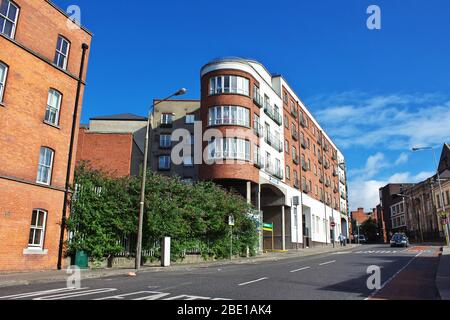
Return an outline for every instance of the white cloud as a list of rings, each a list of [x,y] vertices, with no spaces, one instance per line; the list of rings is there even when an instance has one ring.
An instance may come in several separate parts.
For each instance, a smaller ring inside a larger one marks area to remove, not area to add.
[[[318,110],[317,116],[327,129],[338,145],[344,148],[348,148],[353,146],[369,148],[382,146],[391,149],[409,149],[416,145],[435,145],[450,140],[450,113],[450,98],[435,94],[403,94],[381,95],[371,97],[366,94],[353,92],[332,95],[328,97],[320,96],[313,99],[311,105]]]
[[[395,165],[401,165],[407,163],[409,159],[409,155],[408,154],[403,152],[404,153],[401,153],[395,163]]]
[[[359,178],[364,179],[369,179],[373,177],[380,172],[380,170],[389,166],[385,159],[385,155],[383,153],[379,152],[379,153],[369,157],[364,168],[351,170],[349,172],[349,177],[355,176],[359,176]]]

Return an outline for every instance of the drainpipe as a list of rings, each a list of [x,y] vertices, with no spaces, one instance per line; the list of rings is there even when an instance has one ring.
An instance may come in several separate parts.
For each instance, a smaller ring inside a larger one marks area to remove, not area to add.
[[[70,181],[71,173],[72,161],[76,130],[78,119],[78,112],[81,92],[81,88],[83,84],[83,77],[86,53],[89,47],[86,43],[82,43],[82,55],[79,75],[78,80],[76,96],[74,109],[72,126],[71,131],[71,136],[69,148],[68,161],[64,196],[63,209],[61,223],[60,236],[57,267],[60,271],[62,268],[63,249],[64,243],[64,235],[66,226],[67,214],[68,201],[70,190]]]

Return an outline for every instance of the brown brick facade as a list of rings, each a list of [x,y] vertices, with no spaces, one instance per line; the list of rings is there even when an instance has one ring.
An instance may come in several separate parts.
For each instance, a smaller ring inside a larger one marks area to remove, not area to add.
[[[115,177],[123,177],[131,175],[132,156],[133,146],[133,133],[90,133],[85,130],[80,128],[76,160],[78,164],[81,161],[87,162],[90,167],[94,169],[103,171]]]
[[[245,139],[251,142],[251,158],[253,159],[254,144],[259,145],[259,139],[253,132],[254,115],[260,115],[260,109],[253,101],[253,89],[254,85],[259,86],[259,84],[250,74],[240,70],[222,69],[205,74],[201,80],[201,108],[200,115],[203,125],[204,131],[210,128],[221,131],[224,137],[233,137]],[[234,179],[250,181],[255,183],[259,183],[259,169],[254,166],[252,162],[244,164],[241,163],[230,164],[201,165],[199,172],[200,179],[207,180]],[[249,109],[250,119],[250,128],[232,125],[216,126],[208,126],[208,113],[210,107],[219,106],[227,105],[240,106]],[[210,78],[222,75],[231,75],[243,77],[249,79],[249,96],[237,94],[227,94],[209,95],[209,82]],[[208,143],[204,141],[203,150],[206,150]]]
[[[0,173],[0,270],[56,269],[58,252],[60,229],[71,132],[75,100],[83,43],[90,44],[91,35],[82,29],[72,30],[66,26],[67,17],[45,0],[33,1],[15,0],[20,9],[14,40],[0,34],[0,61],[9,66],[3,100],[0,109]],[[47,218],[43,250],[38,254],[23,253],[28,243],[32,213],[33,209],[44,209],[47,213]],[[50,187],[36,184],[40,147],[49,147],[55,152]],[[60,91],[62,95],[59,126],[52,126],[44,123],[48,94],[50,88]],[[67,71],[63,71],[52,64],[56,49],[57,35],[63,35],[71,42]],[[78,118],[81,112],[81,104],[84,87],[82,85]]]

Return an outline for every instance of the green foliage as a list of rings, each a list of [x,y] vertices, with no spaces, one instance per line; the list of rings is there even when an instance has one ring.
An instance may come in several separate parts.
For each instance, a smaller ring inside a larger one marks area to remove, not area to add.
[[[186,250],[196,249],[205,259],[210,258],[220,259],[230,257],[230,228],[228,224],[228,215],[233,215],[235,219],[233,230],[233,254],[245,254],[248,246],[254,255],[258,239],[256,224],[246,214],[252,209],[240,195],[229,192],[210,182],[202,182],[192,185],[184,184],[177,178],[170,178],[148,171],[146,186],[145,209],[143,236],[144,249],[156,249],[158,256],[159,250],[153,245],[163,237],[172,237],[172,261],[184,258]],[[141,180],[134,177],[119,179],[112,178],[101,172],[91,170],[84,163],[76,168],[75,183],[79,186],[72,203],[72,212],[67,228],[75,234],[68,244],[69,252],[80,250],[86,251],[92,258],[99,259],[116,255],[124,250],[119,241],[123,235],[136,234]]]
[[[78,251],[87,251],[92,259],[99,259],[117,254],[122,251],[122,247],[119,242],[122,235],[128,234],[136,232],[137,218],[134,207],[136,201],[129,192],[131,183],[130,179],[114,179],[99,171],[91,170],[87,168],[86,164],[81,164],[76,170],[75,177],[76,185],[74,194],[71,205],[71,214],[67,224],[68,229],[73,235],[68,246],[69,254]]]
[[[377,235],[378,229],[378,225],[376,221],[374,219],[370,218],[364,222],[361,226],[360,229],[362,234],[365,235],[370,242],[377,241],[378,237]]]

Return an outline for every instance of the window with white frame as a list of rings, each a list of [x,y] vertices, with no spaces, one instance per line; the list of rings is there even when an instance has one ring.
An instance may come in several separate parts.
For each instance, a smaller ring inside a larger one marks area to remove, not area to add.
[[[6,83],[7,71],[8,73],[8,67],[4,64],[0,62],[0,102],[4,101],[3,100],[3,96],[4,90]]]
[[[234,93],[241,94],[249,96],[249,80],[243,77],[230,75],[223,76],[212,77],[210,80],[210,89],[209,91],[210,95],[216,94],[229,93]]]
[[[37,183],[48,185],[52,184],[51,183],[52,170],[54,158],[54,152],[52,149],[45,147],[41,147],[40,152],[39,164],[38,165]]]
[[[173,114],[170,114],[166,113],[161,115],[161,124],[164,125],[172,125],[173,123],[173,116],[174,118]]]
[[[33,210],[32,215],[28,246],[32,248],[43,248],[45,235],[45,229],[47,216],[47,212],[43,210],[37,209],[38,210]]]
[[[16,30],[17,19],[19,14],[19,9],[12,1],[6,0],[0,0],[0,32],[9,38],[14,39],[15,34]]]
[[[60,112],[61,102],[61,94],[57,91],[53,89],[50,89],[48,94],[48,98],[46,110],[45,117],[44,121],[50,124],[54,125],[58,125],[59,123]]]
[[[164,134],[160,135],[160,148],[170,148],[172,144],[171,139],[171,135],[167,134]]]
[[[190,114],[186,115],[186,124],[194,124],[195,122],[195,114]]]
[[[215,107],[211,107],[209,110],[209,126],[218,125],[238,125],[243,126],[250,127],[250,114],[249,109],[243,107],[237,106],[219,106]]]
[[[209,144],[209,156],[211,160],[218,159],[232,159],[250,161],[251,159],[251,151],[250,142],[246,140],[238,138],[221,138],[219,139],[213,139]]]
[[[170,170],[171,166],[171,157],[169,156],[160,156],[159,158],[159,162],[158,169],[161,170]]]
[[[65,70],[67,69],[67,65],[68,59],[69,54],[70,44],[68,40],[61,36],[58,36],[56,51],[54,60],[54,64],[61,68]]]

